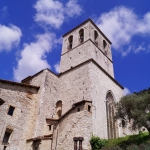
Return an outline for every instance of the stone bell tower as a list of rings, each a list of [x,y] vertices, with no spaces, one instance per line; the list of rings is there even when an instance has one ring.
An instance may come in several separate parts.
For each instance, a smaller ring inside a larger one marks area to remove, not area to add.
[[[114,79],[114,74],[112,57],[111,48],[111,43],[110,41],[95,24],[90,18],[65,34],[63,36],[63,44],[61,57],[59,78],[60,80],[59,93],[59,97],[58,99],[62,101],[62,115],[67,113],[70,108],[74,108],[74,113],[70,114],[75,116],[68,119],[69,123],[65,125],[64,133],[61,133],[62,136],[66,136],[75,137],[84,137],[83,146],[88,148],[89,140],[92,134],[106,139],[118,137],[121,134],[119,129],[118,122],[113,121],[114,111],[114,102],[119,101],[122,96],[122,91],[123,87]],[[74,107],[78,104],[85,103],[83,102],[87,103],[87,107],[78,106]],[[66,137],[61,137],[62,139]],[[69,127],[70,124],[72,127]],[[70,132],[70,128],[72,132]]]
[[[114,77],[113,66],[111,50],[111,43],[110,41],[101,31],[94,23],[91,19],[89,19],[84,22],[70,31],[63,35],[63,43],[61,59],[60,68],[60,72],[63,72],[80,64],[90,59],[92,59],[97,63],[109,74],[113,77]]]

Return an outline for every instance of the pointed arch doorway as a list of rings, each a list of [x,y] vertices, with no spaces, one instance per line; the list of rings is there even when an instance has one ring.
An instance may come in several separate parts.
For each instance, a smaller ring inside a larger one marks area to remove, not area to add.
[[[115,108],[114,107],[114,99],[111,93],[109,93],[111,92],[107,93],[106,98],[106,107],[107,121],[107,127],[108,139],[112,139],[117,137],[117,127],[116,123],[114,119]]]

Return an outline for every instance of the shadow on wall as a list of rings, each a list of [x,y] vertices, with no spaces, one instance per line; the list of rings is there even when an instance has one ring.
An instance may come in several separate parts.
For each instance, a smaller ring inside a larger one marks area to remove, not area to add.
[[[55,118],[58,119],[61,117],[62,113],[62,101],[60,100],[61,101],[57,101],[56,106],[56,113]]]
[[[40,144],[41,144],[41,140],[35,140],[37,141],[33,141],[32,145],[32,149],[35,150],[39,150]]]

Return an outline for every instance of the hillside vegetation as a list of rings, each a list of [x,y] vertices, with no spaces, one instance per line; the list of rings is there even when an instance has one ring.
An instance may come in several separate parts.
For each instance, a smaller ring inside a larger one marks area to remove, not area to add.
[[[150,150],[150,141],[149,134],[148,132],[144,132],[144,133],[141,132],[137,135],[132,135],[119,138],[108,140],[101,139],[98,137],[93,136],[90,141],[91,145],[93,150]]]

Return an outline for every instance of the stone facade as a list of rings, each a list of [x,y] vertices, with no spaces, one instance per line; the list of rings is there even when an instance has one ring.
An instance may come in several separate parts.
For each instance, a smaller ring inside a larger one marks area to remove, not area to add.
[[[80,137],[80,139],[84,139],[82,143],[83,150],[89,150],[91,149],[89,141],[93,134],[102,138],[113,138],[123,136],[127,134],[132,134],[128,127],[121,127],[122,121],[120,120],[114,122],[113,117],[115,109],[114,108],[114,103],[119,101],[122,96],[123,87],[114,79],[114,74],[111,50],[111,42],[107,38],[93,22],[93,21],[89,19],[84,22],[64,35],[63,38],[63,43],[60,67],[60,74],[55,74],[48,69],[45,69],[32,76],[30,76],[23,80],[22,83],[18,83],[10,81],[0,80],[0,150],[74,150],[74,137]]]

